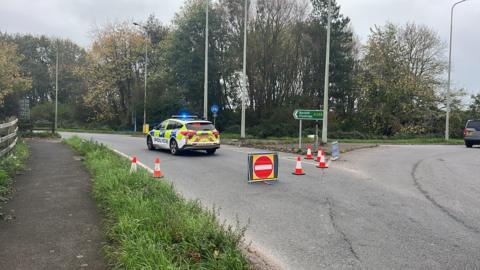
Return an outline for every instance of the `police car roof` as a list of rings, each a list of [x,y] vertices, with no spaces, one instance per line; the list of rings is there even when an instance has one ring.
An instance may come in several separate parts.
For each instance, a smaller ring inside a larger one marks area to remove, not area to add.
[[[174,120],[187,123],[211,123],[210,121],[198,119],[188,118],[171,118],[168,120]]]
[[[211,123],[210,121],[204,120],[185,120],[186,123]]]

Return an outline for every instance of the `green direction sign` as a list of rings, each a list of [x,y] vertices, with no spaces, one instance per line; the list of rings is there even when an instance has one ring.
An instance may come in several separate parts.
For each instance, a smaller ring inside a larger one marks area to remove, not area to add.
[[[294,118],[298,120],[322,120],[323,118],[323,110],[307,110],[297,109],[299,110],[295,110],[293,113]]]

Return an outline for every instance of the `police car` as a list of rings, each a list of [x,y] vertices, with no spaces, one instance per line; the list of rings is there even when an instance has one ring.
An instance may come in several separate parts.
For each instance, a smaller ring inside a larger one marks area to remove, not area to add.
[[[169,149],[172,155],[176,155],[183,150],[206,150],[207,154],[214,154],[216,150],[220,147],[220,135],[211,122],[203,120],[198,120],[197,116],[189,116],[184,115],[180,116],[172,116],[172,118],[168,119],[157,125],[147,134],[147,146],[149,150],[160,149]]]

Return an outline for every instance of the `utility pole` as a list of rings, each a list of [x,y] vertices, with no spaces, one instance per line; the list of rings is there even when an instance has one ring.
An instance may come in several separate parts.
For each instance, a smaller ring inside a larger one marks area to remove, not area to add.
[[[58,70],[59,62],[58,64],[59,52],[59,43],[57,39],[56,61],[56,65],[55,86],[55,113],[54,128],[54,132],[58,131],[57,130],[58,124],[57,126],[58,116]]]
[[[450,110],[451,98],[450,94],[451,80],[451,59],[452,43],[453,21],[453,16],[454,8],[456,5],[466,1],[468,0],[462,0],[453,4],[451,8],[450,28],[449,47],[449,54],[448,73],[447,84],[446,105],[446,117],[445,136],[445,140],[449,140],[449,126]]]
[[[329,66],[330,44],[330,39],[331,17],[331,0],[329,0],[328,3],[328,12],[327,10],[328,16],[327,29],[326,52],[325,69],[324,90],[324,94],[323,115],[322,138],[322,143],[327,143],[327,139],[328,117],[328,99],[329,77]]]
[[[205,120],[209,119],[208,118],[208,18],[209,0],[206,0],[206,16],[205,37],[205,64],[204,85],[204,110],[203,115]]]
[[[240,134],[241,139],[245,139],[245,114],[246,100],[245,102],[247,89],[246,76],[246,59],[247,37],[248,15],[248,0],[245,0],[245,9],[244,30],[244,38],[243,59],[243,70],[241,94],[241,103],[242,101],[241,108],[241,136]]]
[[[146,115],[147,95],[147,85],[148,65],[148,48],[149,34],[147,30],[145,28],[146,32],[146,38],[147,38],[145,42],[145,61],[144,88],[144,103],[143,122],[143,129],[145,129],[146,123]],[[146,132],[148,132],[148,130],[143,131]]]

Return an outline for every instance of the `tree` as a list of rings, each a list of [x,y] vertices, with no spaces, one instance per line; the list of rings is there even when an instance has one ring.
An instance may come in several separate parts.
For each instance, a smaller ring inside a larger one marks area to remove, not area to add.
[[[83,96],[85,92],[85,87],[78,71],[83,69],[85,64],[85,50],[73,42],[67,39],[53,39],[43,36],[21,35],[17,34],[13,35],[4,34],[0,35],[0,39],[16,44],[18,54],[22,56],[19,62],[22,74],[31,78],[31,87],[22,93],[22,97],[28,98],[31,106],[47,102],[52,102],[55,98],[55,67],[57,50],[59,54],[59,81],[58,98],[59,104],[68,104],[74,112],[73,118],[65,119],[59,119],[66,124],[70,125],[75,122],[84,122],[84,115]]]
[[[21,57],[17,54],[15,45],[4,41],[0,41],[0,117],[10,116],[16,114],[15,107],[5,107],[5,101],[9,99],[9,104],[13,103],[18,104],[20,93],[28,89],[32,82],[27,78],[23,76],[19,64]]]
[[[87,87],[87,92],[84,98],[85,103],[91,110],[89,115],[90,120],[125,128],[131,126],[134,121],[136,111],[134,98],[141,88],[140,79],[141,62],[143,58],[143,51],[144,40],[141,34],[131,26],[131,23],[125,22],[124,23],[110,24],[97,31],[92,47],[87,56],[87,67],[81,71]]]
[[[340,13],[340,6],[334,1],[331,2],[331,31],[329,89],[329,105],[338,122],[331,121],[331,126],[343,130],[348,130],[354,126],[355,103],[359,95],[359,91],[354,82],[356,65],[358,64],[358,42],[355,38],[350,24],[350,18]],[[315,103],[310,106],[319,108],[323,103],[326,39],[326,29],[328,18],[328,0],[312,0],[313,10],[307,22],[305,36],[303,40],[305,59],[307,63],[305,67],[304,78],[304,88],[307,95],[315,100]]]
[[[418,26],[411,24],[401,27],[389,23],[382,27],[376,26],[372,31],[365,49],[365,56],[362,62],[362,69],[359,82],[363,93],[358,105],[364,126],[368,131],[378,134],[391,136],[400,133],[407,134],[422,134],[428,132],[432,117],[438,114],[439,97],[438,93],[442,84],[441,75],[445,67],[444,57],[443,53],[445,46],[434,31],[425,26]]]
[[[469,114],[470,114],[472,118],[479,119],[480,119],[480,94],[475,94],[477,95],[471,95],[472,102],[471,103],[469,106]]]

